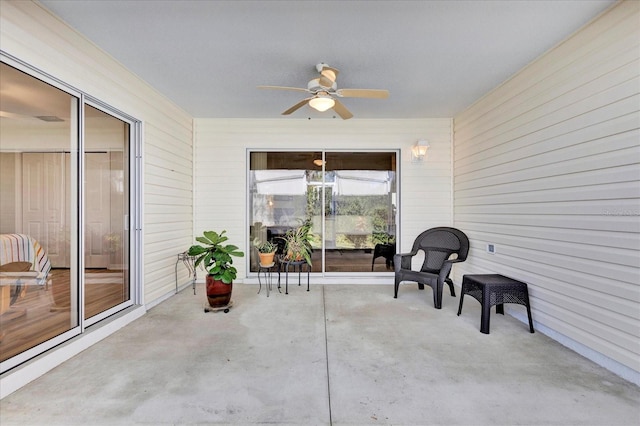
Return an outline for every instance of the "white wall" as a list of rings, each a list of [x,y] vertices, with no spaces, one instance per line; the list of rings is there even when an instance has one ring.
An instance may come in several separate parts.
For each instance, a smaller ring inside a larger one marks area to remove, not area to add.
[[[246,249],[247,235],[247,149],[315,150],[400,149],[400,186],[402,193],[400,209],[402,227],[400,237],[401,250],[409,250],[415,237],[422,231],[430,227],[450,225],[452,221],[451,198],[451,119],[392,120],[324,119],[313,120],[289,118],[260,119],[196,119],[194,127],[196,160],[195,167],[196,194],[195,221],[196,235],[205,230],[226,230],[231,242]],[[410,158],[410,148],[419,137],[429,139],[431,146],[425,163],[411,163]],[[246,262],[236,261],[238,268],[238,278],[246,277]]]
[[[193,241],[192,175],[192,118],[161,95],[38,4],[26,1],[16,2],[3,1],[0,10],[0,48],[6,53],[143,122],[143,188],[144,214],[142,227],[143,239],[143,297],[148,306],[172,294],[174,289],[174,268],[177,252]],[[42,357],[13,369],[2,376],[0,388],[0,399],[44,373],[143,314],[145,307],[136,307],[103,321],[100,327],[92,327],[78,339],[55,348]],[[180,278],[185,279],[187,274],[183,271]]]
[[[458,280],[463,273],[501,273],[529,283],[533,317],[538,329],[636,383],[640,382],[640,79],[640,2],[628,1],[618,5],[525,68],[455,118],[454,209],[455,225],[468,233],[472,243],[469,258],[457,271]],[[496,255],[486,254],[485,249],[488,242],[496,244]],[[524,310],[515,309],[522,318]]]
[[[144,237],[144,302],[153,303],[172,293],[174,286],[174,268],[177,252],[187,248],[193,240],[192,175],[192,121],[191,117],[68,26],[37,3],[3,1],[0,10],[0,38],[3,51],[124,112],[143,121],[144,203],[143,233]],[[185,271],[181,271],[181,279],[185,279]]]

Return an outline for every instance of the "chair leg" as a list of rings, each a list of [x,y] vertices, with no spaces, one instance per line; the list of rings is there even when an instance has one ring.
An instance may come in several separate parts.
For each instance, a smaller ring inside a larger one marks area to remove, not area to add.
[[[437,309],[441,309],[441,305],[439,305],[438,300],[437,292],[435,290],[434,293],[434,308]]]
[[[534,329],[532,319],[531,312],[529,304],[526,305],[526,306],[528,318],[529,323],[530,333],[534,333]]]
[[[529,323],[530,333],[534,333],[534,330],[532,318],[530,306],[528,294],[528,288],[525,294],[525,298],[527,314]]]
[[[461,294],[457,316],[460,316],[463,304],[464,294],[464,292],[461,293]]]
[[[441,283],[436,283],[435,287],[433,288],[434,296],[434,306],[437,310],[442,308],[442,302],[443,284]]]
[[[448,284],[450,291],[452,297],[456,297],[453,281],[449,278],[447,278],[445,282]]]
[[[397,298],[398,294],[399,286],[400,282],[396,277],[394,287],[394,298]]]
[[[424,284],[420,283],[418,283],[418,289],[420,290],[424,290]]]

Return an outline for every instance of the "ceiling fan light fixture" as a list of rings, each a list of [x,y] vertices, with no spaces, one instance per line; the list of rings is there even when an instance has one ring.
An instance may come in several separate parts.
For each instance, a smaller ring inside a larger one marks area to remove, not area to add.
[[[322,112],[326,111],[331,108],[335,106],[335,100],[331,97],[327,95],[318,95],[309,101],[310,106],[318,111]]]

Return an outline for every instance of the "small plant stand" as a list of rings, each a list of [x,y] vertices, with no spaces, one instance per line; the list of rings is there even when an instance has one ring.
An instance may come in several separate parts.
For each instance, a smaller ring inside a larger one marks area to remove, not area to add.
[[[196,269],[194,265],[195,261],[195,256],[189,256],[187,251],[178,254],[175,266],[175,293],[178,294],[178,264],[182,261],[189,273],[189,277],[193,288],[194,296],[196,293],[196,289],[197,273]]]
[[[270,263],[272,264],[266,265],[260,264],[258,272],[259,289],[258,294],[260,293],[262,285],[261,274],[264,275],[266,291],[267,297],[269,297],[269,293],[272,289],[272,272],[278,272],[278,284],[277,288],[280,293],[280,273],[279,266],[274,262]]]
[[[307,291],[309,291],[309,276],[311,267],[305,260],[295,261],[290,261],[284,260],[283,263],[285,266],[285,294],[288,294],[288,281],[289,267],[293,265],[293,270],[294,274],[297,268],[298,272],[298,285],[301,286],[301,274],[304,265],[306,267],[307,277]]]

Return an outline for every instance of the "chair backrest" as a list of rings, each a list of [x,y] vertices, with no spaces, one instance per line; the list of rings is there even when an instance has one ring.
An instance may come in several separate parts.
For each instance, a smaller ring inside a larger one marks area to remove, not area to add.
[[[51,269],[51,264],[44,249],[36,239],[28,235],[20,234],[0,234],[0,265],[6,264],[12,262],[30,262],[32,265],[31,270],[40,272],[45,278]]]
[[[419,250],[424,250],[425,258],[420,271],[436,273],[441,269],[443,264],[451,255],[455,253],[460,261],[466,260],[469,248],[469,241],[467,236],[461,231],[455,228],[447,227],[437,227],[425,231],[418,236],[414,242],[412,251],[416,252]]]

